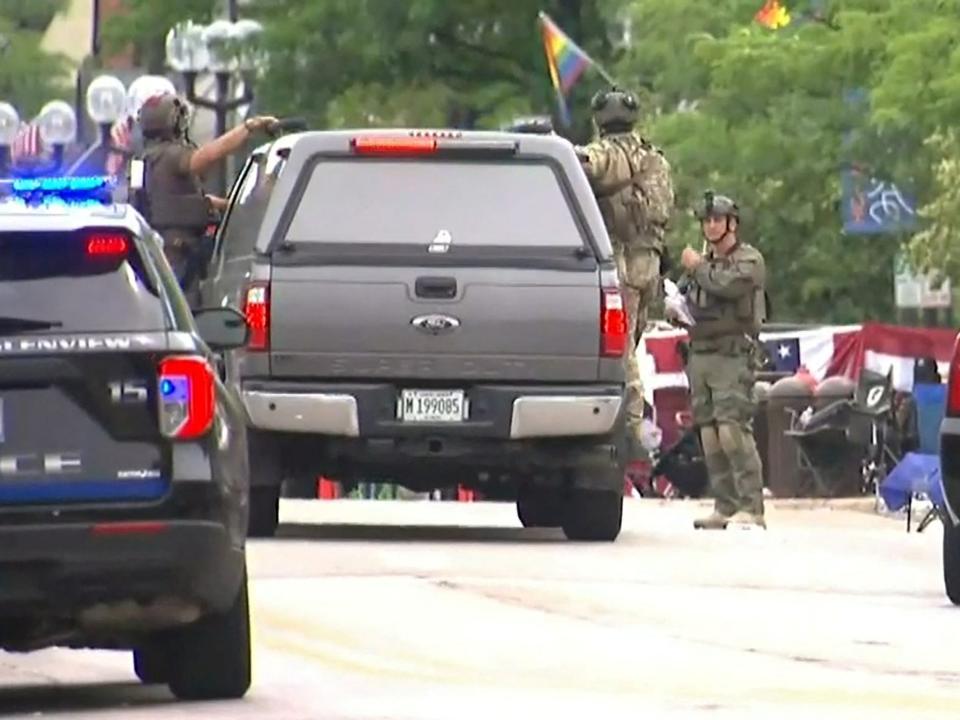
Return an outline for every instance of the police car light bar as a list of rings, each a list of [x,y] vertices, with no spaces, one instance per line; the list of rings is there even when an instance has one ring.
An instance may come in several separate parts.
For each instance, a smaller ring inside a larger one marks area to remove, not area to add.
[[[107,176],[80,176],[78,177],[53,177],[31,178],[16,178],[4,182],[9,182],[15,194],[30,193],[81,193],[105,189],[114,182],[114,178]]]
[[[6,204],[24,207],[44,209],[85,208],[103,207],[112,203],[112,189],[118,180],[111,176],[60,176],[58,177],[22,177],[0,180],[0,196]]]

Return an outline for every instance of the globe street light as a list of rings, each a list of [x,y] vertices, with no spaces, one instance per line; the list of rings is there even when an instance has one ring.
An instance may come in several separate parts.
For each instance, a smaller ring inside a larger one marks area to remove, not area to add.
[[[86,95],[86,106],[89,117],[98,125],[100,132],[100,144],[109,146],[111,139],[111,128],[123,115],[126,104],[127,89],[119,78],[109,75],[101,75],[94,79],[88,87]]]
[[[52,147],[54,152],[54,161],[57,168],[62,165],[64,149],[66,145],[75,141],[77,134],[77,120],[75,111],[69,103],[61,100],[53,100],[43,106],[37,119],[37,124],[41,138],[44,144]]]
[[[176,87],[168,78],[158,75],[142,75],[132,82],[126,93],[125,113],[132,120],[136,121],[140,109],[145,101],[152,96],[164,94],[176,94]]]
[[[18,113],[14,107],[10,104],[5,102],[0,102],[0,167],[4,170],[10,167],[11,157],[11,148],[16,138],[20,125],[20,118]]]

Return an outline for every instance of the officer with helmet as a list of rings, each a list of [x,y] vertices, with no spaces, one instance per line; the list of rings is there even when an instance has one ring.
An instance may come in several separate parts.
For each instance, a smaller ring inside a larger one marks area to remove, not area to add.
[[[207,171],[229,155],[242,149],[252,134],[258,131],[274,129],[278,123],[276,118],[268,116],[249,118],[243,123],[210,142],[198,147],[188,140],[189,108],[186,102],[175,94],[167,92],[151,96],[142,103],[139,114],[139,125],[144,140],[143,159],[144,176],[138,206],[145,218],[164,237],[164,252],[188,299],[194,302],[199,278],[201,240],[213,210],[224,209],[226,202],[221,198],[203,194],[201,179]]]
[[[698,428],[715,505],[712,514],[693,523],[699,529],[724,529],[729,526],[765,528],[762,468],[753,433],[752,422],[755,410],[754,387],[759,332],[767,314],[765,261],[760,251],[737,237],[740,218],[738,206],[731,198],[708,191],[701,206],[695,210],[705,242],[705,251],[701,253],[688,246],[679,260],[688,273],[687,302],[695,323],[688,331],[690,340],[687,370],[691,388],[694,423]]]
[[[643,388],[636,356],[636,346],[646,324],[648,308],[659,292],[666,229],[674,204],[674,192],[670,166],[664,155],[635,129],[639,114],[639,101],[633,93],[615,87],[597,93],[592,100],[593,119],[598,136],[593,142],[577,151],[596,198],[615,252],[628,317],[629,345],[625,359],[628,390],[626,411],[632,459],[645,457],[641,431],[644,414]]]

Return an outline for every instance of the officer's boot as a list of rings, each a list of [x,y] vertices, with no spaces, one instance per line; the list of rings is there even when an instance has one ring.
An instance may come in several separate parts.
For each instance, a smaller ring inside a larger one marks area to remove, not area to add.
[[[763,514],[754,514],[744,511],[740,511],[730,518],[728,525],[731,529],[766,529],[766,524]]]
[[[694,522],[694,529],[720,530],[725,530],[731,518],[717,511],[715,509],[710,515],[703,518],[696,519]]]

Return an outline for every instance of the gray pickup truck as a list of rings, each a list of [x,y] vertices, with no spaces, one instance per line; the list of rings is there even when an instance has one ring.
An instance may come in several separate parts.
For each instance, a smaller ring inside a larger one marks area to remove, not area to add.
[[[244,308],[251,329],[250,344],[226,358],[227,379],[239,386],[249,415],[252,535],[270,535],[276,530],[280,485],[313,487],[321,474],[345,483],[392,482],[420,491],[460,484],[478,489],[489,499],[515,500],[523,526],[562,527],[568,539],[614,541],[622,525],[623,356],[627,344],[625,315],[609,238],[572,144],[557,136],[494,132],[364,130],[307,132],[285,136],[253,152],[233,186],[202,291],[205,305],[237,304]]]

